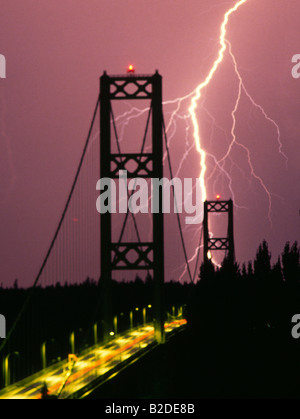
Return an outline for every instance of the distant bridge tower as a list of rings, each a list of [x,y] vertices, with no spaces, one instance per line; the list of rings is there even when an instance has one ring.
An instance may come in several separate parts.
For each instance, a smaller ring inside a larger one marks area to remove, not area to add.
[[[120,171],[126,170],[128,179],[137,177],[162,179],[163,175],[163,135],[162,104],[162,78],[158,72],[149,76],[135,75],[134,69],[131,65],[126,76],[108,76],[105,71],[100,80],[100,178],[119,178]],[[153,309],[154,315],[155,337],[160,344],[165,341],[164,324],[163,289],[164,277],[164,226],[162,208],[162,188],[160,188],[159,197],[159,212],[152,215],[152,222],[153,228],[152,241],[112,242],[112,220],[110,212],[101,215],[100,223],[101,231],[101,279],[104,286],[103,312],[104,318],[104,339],[109,340],[109,333],[113,330],[111,306],[112,298],[111,288],[112,272],[116,270],[144,270],[153,272],[154,286],[154,305]],[[122,100],[138,100],[136,99],[150,100],[150,108],[152,123],[152,150],[146,153],[142,148],[141,153],[120,153],[112,154],[111,149],[111,131],[113,120],[111,101]],[[133,252],[136,257],[132,258]]]
[[[216,201],[204,201],[204,217],[203,221],[204,241],[204,263],[206,263],[211,256],[211,251],[219,250],[223,250],[227,251],[227,256],[233,263],[235,259],[234,244],[233,221],[233,202],[231,199],[227,201],[214,200]],[[223,213],[228,212],[228,230],[227,237],[209,237],[208,222],[208,213]]]

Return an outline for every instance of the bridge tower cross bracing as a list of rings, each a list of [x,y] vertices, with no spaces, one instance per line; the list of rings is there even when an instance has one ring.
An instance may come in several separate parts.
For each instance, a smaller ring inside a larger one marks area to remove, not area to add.
[[[119,178],[120,170],[126,170],[128,179],[138,177],[163,179],[163,125],[162,102],[162,76],[157,72],[153,75],[137,75],[133,73],[119,76],[111,76],[104,72],[100,79],[100,178]],[[164,224],[162,208],[162,187],[159,191],[159,211],[152,214],[152,241],[112,242],[112,218],[109,212],[100,215],[101,241],[101,278],[104,290],[103,299],[104,341],[108,341],[112,325],[112,297],[111,284],[113,271],[120,270],[144,270],[153,272],[154,290],[154,305],[153,309],[154,317],[155,337],[157,342],[165,343],[164,320],[163,290],[164,278]],[[113,116],[111,111],[112,101],[123,100],[137,100],[139,99],[150,100],[150,107],[152,119],[152,149],[150,153],[143,152],[137,153],[111,153],[112,144],[111,125]],[[136,252],[137,258],[133,263],[127,256],[128,252]],[[130,170],[131,162],[135,162],[135,170]]]
[[[204,231],[204,244],[203,248],[204,252],[204,263],[207,263],[210,257],[210,251],[223,250],[227,251],[227,256],[233,264],[235,258],[234,243],[233,220],[233,201],[230,199],[226,201],[224,200],[205,201],[204,204],[203,233]],[[228,213],[228,230],[227,237],[210,237],[208,223],[208,217],[209,213]]]

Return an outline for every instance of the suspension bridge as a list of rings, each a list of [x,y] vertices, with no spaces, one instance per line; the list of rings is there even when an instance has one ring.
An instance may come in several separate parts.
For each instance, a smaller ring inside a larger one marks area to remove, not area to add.
[[[166,311],[164,289],[164,274],[165,270],[164,243],[163,187],[158,188],[156,208],[152,213],[141,211],[136,213],[125,208],[121,201],[131,202],[138,178],[150,183],[153,178],[162,179],[164,174],[164,161],[166,161],[171,179],[173,174],[162,107],[162,78],[158,72],[152,75],[136,75],[132,67],[126,75],[109,76],[105,71],[100,80],[100,91],[93,114],[89,130],[72,184],[48,250],[31,288],[27,290],[19,290],[18,304],[19,308],[14,321],[9,321],[7,337],[0,344],[0,355],[2,362],[2,388],[0,398],[41,398],[42,393],[45,397],[68,398],[82,398],[106,380],[185,327],[186,323],[183,306],[172,307],[172,315]],[[91,327],[81,331],[85,336],[81,349],[75,346],[75,331],[70,333],[67,345],[61,349],[61,355],[48,365],[47,352],[57,337],[53,337],[59,328],[73,329],[80,303],[75,303],[71,309],[64,296],[76,291],[76,285],[81,283],[86,278],[100,279],[98,287],[86,287],[94,300],[84,302],[86,321]],[[141,313],[134,323],[134,311],[123,304],[122,314],[115,312],[122,304],[116,304],[112,280],[124,280],[124,272],[141,276],[144,281],[151,279],[151,293],[143,308],[137,300],[135,309]],[[205,219],[205,259],[211,250],[226,250],[233,256],[233,221],[230,213],[230,236],[212,240],[208,234],[207,213]],[[125,114],[130,100],[150,102],[139,114],[138,122],[125,133],[124,125],[118,126],[118,115]],[[124,171],[129,181],[133,182],[130,193],[126,187],[126,196],[119,197],[120,214],[112,210],[111,193],[109,188],[115,181],[121,191]],[[194,274],[190,269],[179,212],[175,210],[187,274],[191,283],[194,283],[200,260],[201,237]],[[106,198],[101,200],[100,211],[95,211],[98,198],[96,186],[100,174],[100,179],[108,179],[106,187]],[[209,208],[220,212],[229,211],[228,201],[210,202]],[[120,328],[121,316],[128,318]],[[138,150],[137,137],[141,137],[141,145]],[[175,209],[179,205],[174,192]],[[43,300],[43,290],[47,290],[47,298]],[[26,361],[27,366],[19,366]]]

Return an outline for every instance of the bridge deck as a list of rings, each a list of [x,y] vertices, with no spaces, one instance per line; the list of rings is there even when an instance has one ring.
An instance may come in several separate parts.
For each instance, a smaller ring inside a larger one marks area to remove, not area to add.
[[[0,399],[40,399],[42,386],[46,383],[49,391],[49,395],[59,395],[59,398],[69,398],[75,393],[82,391],[89,386],[101,378],[107,378],[115,373],[117,368],[120,367],[134,357],[136,358],[142,355],[146,348],[150,345],[154,343],[154,329],[152,325],[146,325],[117,336],[106,345],[98,345],[86,350],[83,354],[79,356],[75,363],[65,360],[8,387],[4,389],[0,392]],[[186,320],[182,319],[173,321],[165,324],[165,330],[167,335],[186,324]]]

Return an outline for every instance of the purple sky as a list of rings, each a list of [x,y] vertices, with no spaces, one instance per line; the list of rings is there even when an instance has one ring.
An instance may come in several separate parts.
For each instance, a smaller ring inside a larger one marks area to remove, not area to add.
[[[152,74],[157,68],[163,77],[163,97],[165,102],[189,94],[204,80],[218,53],[220,26],[225,13],[236,1],[202,0],[53,0],[49,1],[25,0],[0,0],[0,53],[7,58],[7,79],[0,79],[0,185],[1,189],[0,212],[0,283],[10,286],[16,277],[21,285],[32,284],[48,247],[71,185],[86,136],[99,89],[99,77],[105,69],[110,74],[122,74],[131,61],[135,64],[137,73]],[[243,92],[236,115],[236,137],[241,146],[235,145],[223,168],[214,171],[214,156],[218,161],[224,156],[231,140],[232,113],[238,93],[238,80],[228,53],[203,95],[197,111],[203,147],[210,154],[207,158],[207,183],[208,199],[214,199],[217,192],[225,199],[233,197],[235,202],[235,238],[237,259],[240,263],[253,259],[260,242],[266,238],[275,261],[286,241],[300,241],[299,193],[300,175],[299,165],[300,155],[300,80],[292,77],[292,55],[300,53],[299,28],[300,0],[249,0],[230,18],[227,35],[245,86],[254,101],[262,107],[270,119],[266,118]],[[185,100],[168,133],[174,173],[178,170],[184,152],[191,148],[178,176],[196,178],[200,170],[198,153],[192,146],[192,128],[187,111],[190,101]],[[166,279],[178,278],[183,269],[178,269],[184,261],[174,216],[166,219]],[[188,253],[192,256],[199,239],[195,225],[184,230]],[[166,122],[176,107],[174,103],[164,107]],[[270,118],[278,124],[283,155],[279,153],[278,137],[275,125]],[[255,177],[251,173],[245,147],[249,149]],[[268,197],[265,187],[271,195],[271,223],[268,217]],[[95,200],[92,196],[92,206],[96,213]],[[89,186],[94,190],[97,179]]]

